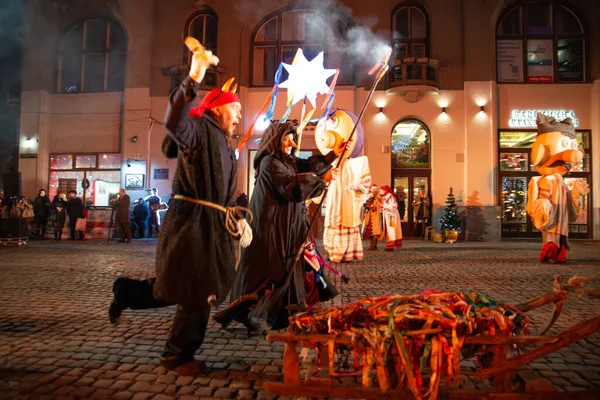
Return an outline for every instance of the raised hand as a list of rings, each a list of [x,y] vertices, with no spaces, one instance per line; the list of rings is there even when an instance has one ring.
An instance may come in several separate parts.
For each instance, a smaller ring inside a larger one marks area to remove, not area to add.
[[[206,50],[204,46],[196,39],[193,37],[189,36],[185,38],[185,43],[189,50],[193,53],[192,58],[189,75],[197,83],[201,82],[205,75],[206,70],[208,69],[210,65],[217,65],[219,61],[218,57],[214,56],[210,50]]]

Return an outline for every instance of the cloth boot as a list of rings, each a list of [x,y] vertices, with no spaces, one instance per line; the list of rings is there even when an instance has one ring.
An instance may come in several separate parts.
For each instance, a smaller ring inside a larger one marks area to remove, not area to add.
[[[203,343],[210,316],[210,308],[188,308],[178,305],[174,318],[170,334],[160,359],[161,364],[170,369],[193,360],[196,352]]]
[[[155,299],[153,295],[153,289],[156,278],[151,278],[143,280],[139,280],[123,277],[118,277],[113,284],[113,300],[110,305],[109,310],[109,318],[112,323],[118,323],[122,311],[128,308],[135,309],[139,309],[158,308],[171,305]]]

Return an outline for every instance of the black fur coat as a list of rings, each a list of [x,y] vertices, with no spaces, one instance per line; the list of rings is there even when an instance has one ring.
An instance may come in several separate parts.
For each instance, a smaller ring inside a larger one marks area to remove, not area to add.
[[[154,288],[154,297],[169,304],[178,304],[189,307],[208,307],[207,299],[211,295],[215,294],[217,305],[223,301],[231,288],[235,275],[235,255],[234,240],[225,227],[225,214],[219,210],[186,201],[174,199],[164,218],[159,237],[156,256],[156,282]],[[236,186],[237,168],[233,148],[228,156],[233,158],[233,169],[229,178],[228,191],[224,190],[222,158],[219,141],[224,134],[215,120],[208,113],[200,118],[193,118],[194,124],[190,126],[197,130],[195,137],[196,142],[193,147],[185,147],[167,135],[163,144],[163,151],[168,158],[177,157],[177,166],[172,187],[173,193],[208,201],[224,206],[232,203]]]

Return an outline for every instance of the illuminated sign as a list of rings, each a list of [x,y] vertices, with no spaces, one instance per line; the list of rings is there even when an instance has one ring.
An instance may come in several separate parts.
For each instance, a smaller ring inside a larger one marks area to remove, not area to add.
[[[579,126],[579,121],[576,117],[574,111],[570,110],[560,110],[556,109],[544,110],[520,110],[516,109],[511,112],[511,117],[508,123],[509,127],[514,128],[536,128],[537,126],[536,122],[537,114],[541,113],[549,117],[552,117],[558,121],[561,121],[567,118],[571,118],[575,127]]]

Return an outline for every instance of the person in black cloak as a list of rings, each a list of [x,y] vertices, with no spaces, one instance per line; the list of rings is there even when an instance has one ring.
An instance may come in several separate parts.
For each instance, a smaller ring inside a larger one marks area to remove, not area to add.
[[[287,304],[305,304],[306,296],[304,258],[296,261],[298,250],[310,243],[305,243],[308,228],[305,201],[317,197],[323,193],[326,183],[332,179],[331,164],[342,151],[346,143],[341,144],[327,155],[315,155],[307,159],[300,159],[294,156],[296,131],[292,123],[271,123],[265,132],[254,159],[255,183],[249,206],[254,217],[251,224],[254,235],[252,243],[243,250],[231,296],[232,302],[227,309],[216,314],[214,318],[226,329],[233,320],[244,324],[250,332],[260,329],[256,318],[263,318],[270,329],[280,329],[288,325]],[[331,285],[329,293],[338,294]]]
[[[222,207],[233,204],[237,178],[237,163],[230,139],[241,119],[241,105],[234,89],[230,91],[231,79],[220,89],[213,89],[201,101],[198,107],[190,108],[196,96],[197,84],[204,76],[207,56],[214,57],[195,40],[191,48],[187,38],[186,43],[194,53],[189,75],[170,96],[165,121],[167,136],[163,142],[163,153],[169,158],[178,158],[172,186],[174,195],[171,207],[167,210],[157,244],[156,263],[156,277],[142,281],[119,277],[113,284],[114,299],[109,309],[110,322],[116,322],[124,308],[152,308],[178,304],[169,336],[160,359],[161,364],[171,369],[181,366],[189,375],[204,371],[204,365],[194,360],[194,355],[203,342],[209,319],[210,308],[223,302],[230,290],[234,280],[236,259],[233,238],[240,238],[241,246],[247,246],[252,239],[252,233],[245,219],[230,220],[231,215],[223,212]]]

